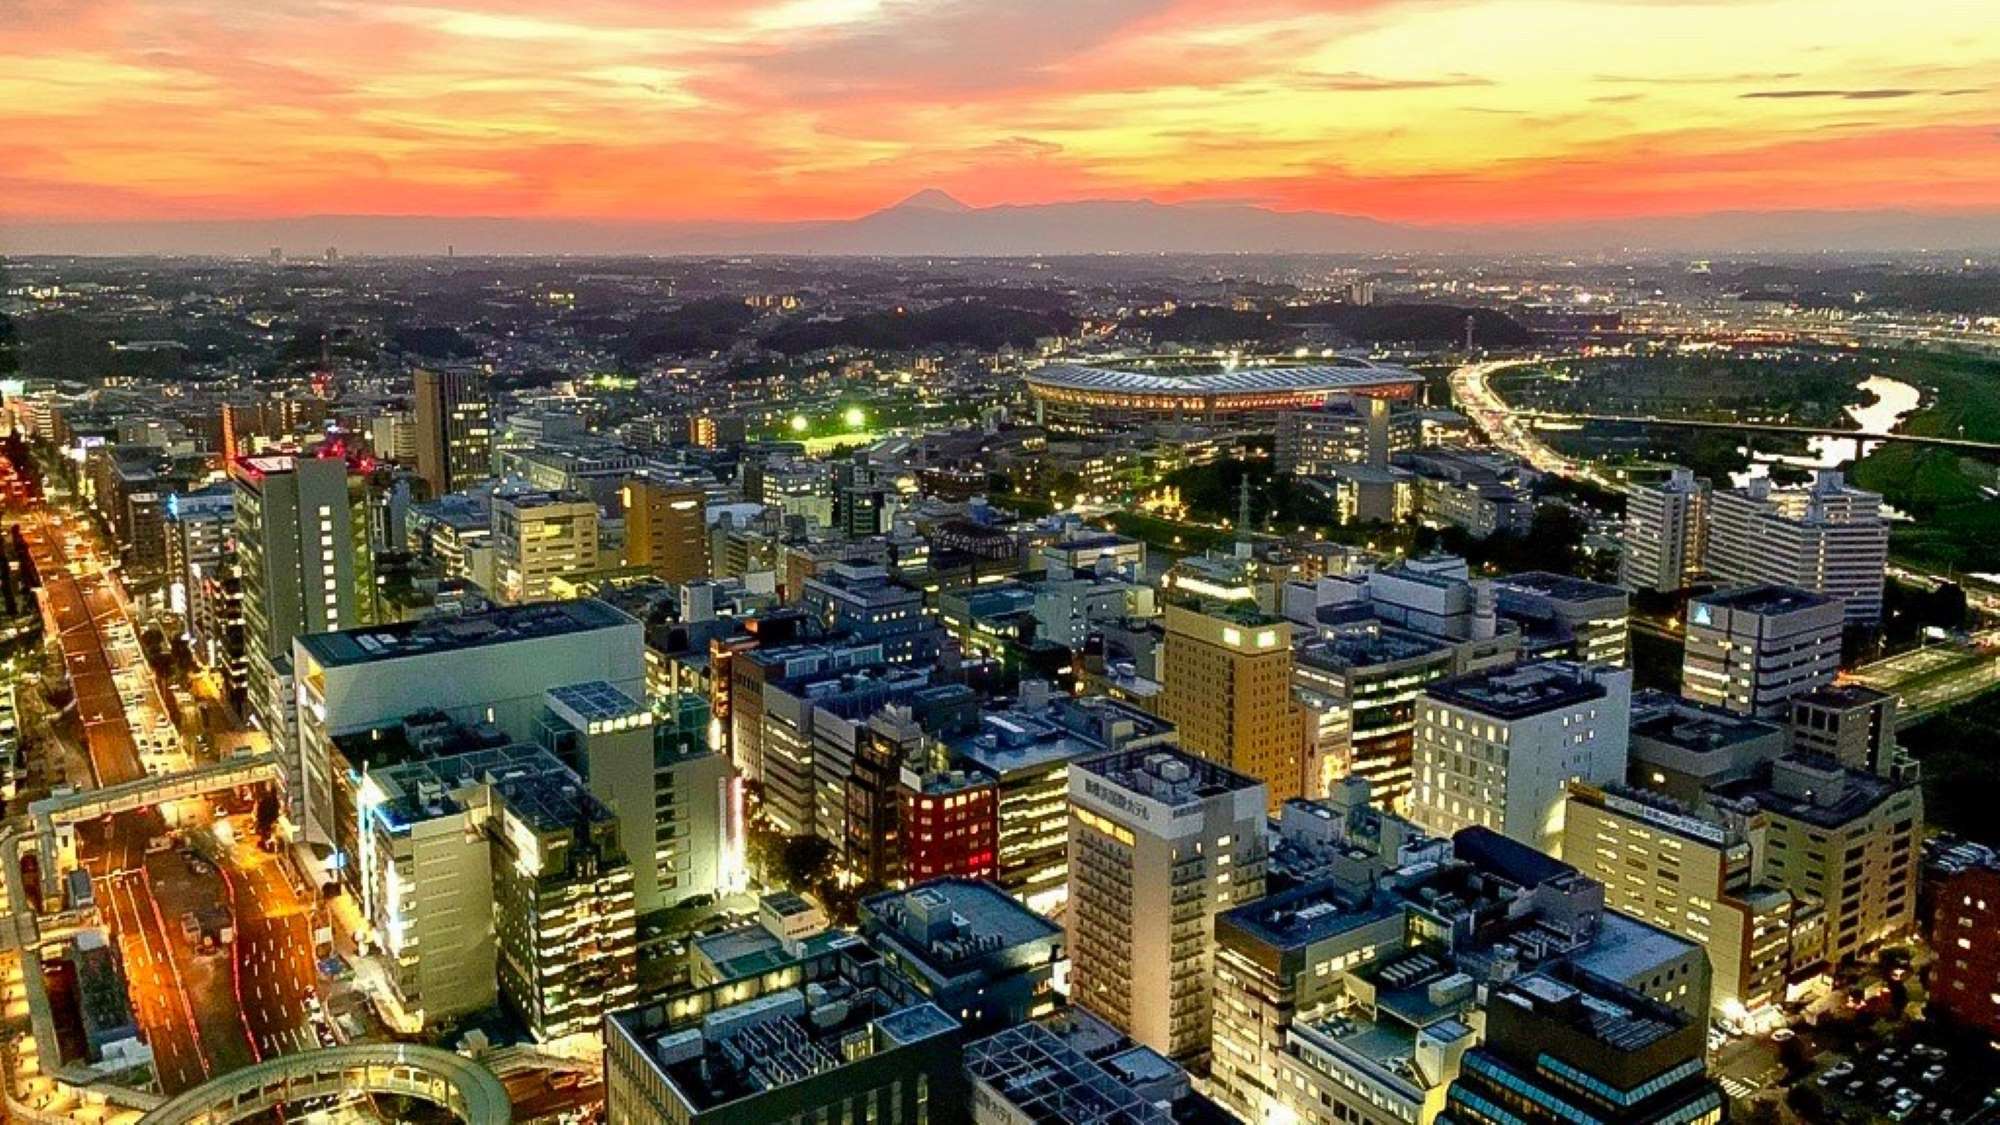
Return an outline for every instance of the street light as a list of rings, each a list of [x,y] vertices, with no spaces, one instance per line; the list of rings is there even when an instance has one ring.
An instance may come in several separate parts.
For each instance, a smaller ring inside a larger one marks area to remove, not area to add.
[[[858,406],[850,406],[845,412],[843,417],[847,426],[852,429],[859,429],[865,424],[866,416],[862,408]]]

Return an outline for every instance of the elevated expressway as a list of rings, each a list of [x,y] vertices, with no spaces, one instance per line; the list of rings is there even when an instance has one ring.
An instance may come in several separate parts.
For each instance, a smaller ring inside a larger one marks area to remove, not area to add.
[[[437,1106],[467,1125],[511,1125],[513,1109],[501,1080],[481,1064],[444,1049],[404,1044],[355,1044],[274,1057],[228,1073],[165,1102],[140,1119],[140,1125],[230,1125],[309,1101],[379,1095],[410,1097]]]

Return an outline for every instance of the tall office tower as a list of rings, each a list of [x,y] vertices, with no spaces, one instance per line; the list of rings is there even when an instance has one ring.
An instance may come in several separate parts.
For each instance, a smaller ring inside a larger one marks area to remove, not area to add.
[[[1839,470],[1819,470],[1810,487],[1775,489],[1767,477],[1754,478],[1745,488],[1716,492],[1712,498],[1705,566],[1710,573],[1728,582],[1790,585],[1841,600],[1848,625],[1873,625],[1881,619],[1889,534],[1879,495],[1848,486]]]
[[[1792,697],[1832,683],[1838,667],[1844,622],[1841,603],[1837,599],[1795,588],[1761,585],[1704,595],[1690,602],[1684,645],[1682,694],[1694,702],[1717,706],[1740,714],[1783,717]]]
[[[1704,946],[1711,966],[1711,1007],[1716,1020],[1732,1027],[1761,1030],[1779,1020],[1794,959],[1793,927],[1807,912],[1789,891],[1762,880],[1756,850],[1764,846],[1762,822],[1755,817],[1733,826],[1662,795],[1615,785],[1596,786],[1578,783],[1570,787],[1566,823],[1567,857],[1585,874],[1604,884],[1607,906]]]
[[[368,548],[366,487],[351,485],[349,465],[342,459],[285,454],[237,459],[231,463],[238,569],[241,581],[249,710],[254,721],[270,737],[281,758],[288,809],[295,824],[304,822],[305,784],[296,736],[292,680],[292,644],[296,637],[373,623],[373,564]]]
[[[247,679],[241,587],[234,544],[234,489],[226,485],[171,497],[165,505],[169,608],[183,618],[188,645],[197,662],[217,679],[225,702],[233,714],[242,715],[246,702]]]
[[[725,757],[707,747],[708,706],[700,696],[680,695],[666,700],[665,715],[658,717],[634,695],[601,680],[561,686],[549,691],[540,742],[585,779],[591,793],[613,811],[618,823],[621,846],[632,867],[634,906],[640,916],[671,908],[696,895],[720,895],[742,889],[742,787]]]
[[[625,523],[625,564],[644,568],[665,581],[680,583],[710,577],[710,539],[706,521],[706,497],[700,486],[674,483],[641,476],[628,479],[622,492]]]
[[[1413,784],[1413,741],[1417,701],[1426,683],[1451,675],[1455,649],[1448,639],[1371,621],[1305,644],[1298,652],[1292,678],[1295,690],[1304,707],[1318,715],[1313,726],[1326,735],[1313,780],[1316,785],[1351,775],[1368,781],[1375,803],[1389,811],[1406,809]]]
[[[541,735],[548,691],[565,685],[603,681],[636,698],[645,692],[644,630],[639,622],[599,600],[582,600],[490,609],[480,613],[383,624],[361,631],[314,634],[296,638],[291,657],[298,670],[297,735],[306,790],[304,822],[314,837],[351,856],[355,776],[368,768],[370,755],[389,739],[376,732],[401,731],[411,716],[427,713],[451,722],[479,724],[514,742],[533,743]]]
[[[1620,585],[1636,590],[1670,593],[1686,588],[1700,572],[1707,544],[1710,495],[1709,481],[1696,478],[1690,469],[1675,467],[1667,481],[1634,489],[1628,494],[1619,578]]]
[[[1445,837],[1477,824],[1550,855],[1562,854],[1566,783],[1579,780],[1601,785],[1622,780],[1627,770],[1632,676],[1628,670],[1563,662],[1545,662],[1491,670],[1428,685],[1419,703],[1415,748],[1415,784],[1410,818],[1426,830]]]
[[[466,368],[441,371],[421,369],[413,374],[415,468],[430,487],[433,498],[458,491],[492,474],[493,424],[483,376]]]
[[[1161,658],[1163,689],[1159,702],[1159,714],[1177,727],[1183,749],[1263,783],[1272,811],[1303,791],[1301,720],[1290,689],[1293,666],[1290,622],[1257,612],[1253,606],[1209,602],[1200,608],[1170,604],[1166,609]]]
[[[1559,968],[1522,976],[1492,989],[1486,1002],[1486,1040],[1465,1056],[1436,1121],[1445,1125],[1510,1125],[1587,1121],[1621,1125],[1679,1122],[1688,1125],[1716,1125],[1725,1117],[1722,1090],[1705,1072],[1706,1023],[1584,971]]]
[[[1897,740],[1897,696],[1857,684],[1845,684],[1822,688],[1791,697],[1788,725],[1791,750],[1828,756],[1846,767],[1889,777],[1899,765]]]
[[[1268,802],[1262,782],[1176,750],[1128,750],[1076,763],[1070,771],[1069,902],[1066,913],[1072,962],[1070,998],[1145,1045],[1177,1061],[1202,1059],[1210,1050],[1216,914],[1262,897],[1266,862],[1265,832]]]
[[[495,599],[504,603],[518,604],[548,599],[553,578],[595,570],[600,566],[598,505],[582,494],[546,491],[524,487],[510,487],[496,491],[492,503]]]

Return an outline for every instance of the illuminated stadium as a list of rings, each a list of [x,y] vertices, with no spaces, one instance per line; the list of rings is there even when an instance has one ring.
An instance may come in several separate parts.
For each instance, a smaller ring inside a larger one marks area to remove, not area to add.
[[[1024,376],[1039,422],[1053,430],[1074,433],[1099,433],[1162,421],[1229,422],[1265,413],[1314,407],[1333,397],[1355,394],[1402,399],[1417,398],[1424,380],[1405,368],[1344,356],[1309,359],[1152,356],[1088,362],[1057,362],[1032,370]]]

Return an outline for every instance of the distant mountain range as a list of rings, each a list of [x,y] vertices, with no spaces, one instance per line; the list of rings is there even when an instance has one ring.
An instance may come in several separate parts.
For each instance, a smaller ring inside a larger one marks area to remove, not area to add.
[[[354,255],[703,255],[977,256],[1183,253],[1350,254],[1560,252],[1652,252],[1682,254],[2000,250],[2000,211],[1939,213],[1900,211],[1738,211],[1686,216],[1525,225],[1433,226],[1392,223],[1338,213],[1276,210],[1238,203],[1158,203],[1133,199],[974,208],[933,187],[892,206],[854,219],[793,222],[664,222],[338,215],[252,220],[51,223],[0,221],[0,254],[167,255],[261,255],[278,246],[291,255],[313,256],[330,247]]]

